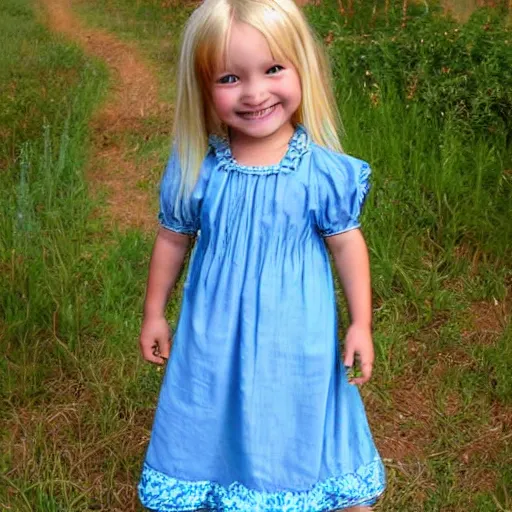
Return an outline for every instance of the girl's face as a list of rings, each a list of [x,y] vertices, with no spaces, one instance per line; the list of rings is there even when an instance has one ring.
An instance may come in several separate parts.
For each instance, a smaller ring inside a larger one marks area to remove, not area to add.
[[[212,87],[213,106],[220,120],[230,128],[231,139],[239,137],[253,139],[261,139],[269,137],[289,137],[293,129],[291,120],[293,115],[299,108],[302,97],[300,79],[296,70],[289,62],[275,60],[264,37],[258,30],[244,23],[233,22],[225,62],[222,67],[217,70]]]

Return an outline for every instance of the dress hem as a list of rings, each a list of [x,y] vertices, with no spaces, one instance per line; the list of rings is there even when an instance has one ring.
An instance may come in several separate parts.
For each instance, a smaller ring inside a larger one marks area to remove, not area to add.
[[[274,492],[254,491],[237,482],[226,487],[216,483],[207,481],[187,481],[174,478],[154,469],[145,462],[138,490],[141,503],[148,509],[155,512],[309,512],[334,512],[356,506],[373,505],[385,490],[385,469],[379,457],[352,473],[327,479],[316,484],[306,491],[291,491],[287,490]]]

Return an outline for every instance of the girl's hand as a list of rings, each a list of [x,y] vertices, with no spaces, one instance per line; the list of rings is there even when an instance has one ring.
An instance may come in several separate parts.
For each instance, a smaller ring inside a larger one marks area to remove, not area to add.
[[[370,327],[363,327],[352,324],[348,329],[345,342],[344,363],[345,367],[352,368],[355,362],[356,356],[358,356],[361,373],[363,375],[348,379],[351,384],[361,385],[369,381],[372,374],[374,359],[374,351]]]
[[[170,329],[166,320],[162,315],[157,317],[145,317],[143,321],[139,343],[142,356],[146,361],[157,364],[163,365],[169,357],[170,349]]]

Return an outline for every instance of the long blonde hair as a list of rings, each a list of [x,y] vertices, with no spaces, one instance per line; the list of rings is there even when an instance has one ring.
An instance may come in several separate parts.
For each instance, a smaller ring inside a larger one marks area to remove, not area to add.
[[[174,126],[174,141],[181,168],[181,192],[185,195],[190,194],[196,182],[207,151],[209,134],[226,135],[213,109],[210,90],[219,61],[224,55],[228,43],[231,24],[235,21],[248,24],[262,33],[276,59],[290,61],[296,69],[300,78],[302,91],[302,103],[291,121],[304,125],[314,142],[337,151],[342,150],[338,137],[340,123],[332,89],[330,69],[323,49],[317,42],[301,11],[292,0],[206,0],[193,12],[185,28],[182,42],[177,83],[177,97]]]

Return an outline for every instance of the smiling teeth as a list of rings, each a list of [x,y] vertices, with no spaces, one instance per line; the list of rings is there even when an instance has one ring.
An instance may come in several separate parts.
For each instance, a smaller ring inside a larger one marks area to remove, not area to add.
[[[245,112],[240,114],[243,118],[248,119],[255,119],[263,117],[267,115],[273,111],[275,109],[276,105],[267,108],[259,111],[253,112]]]

